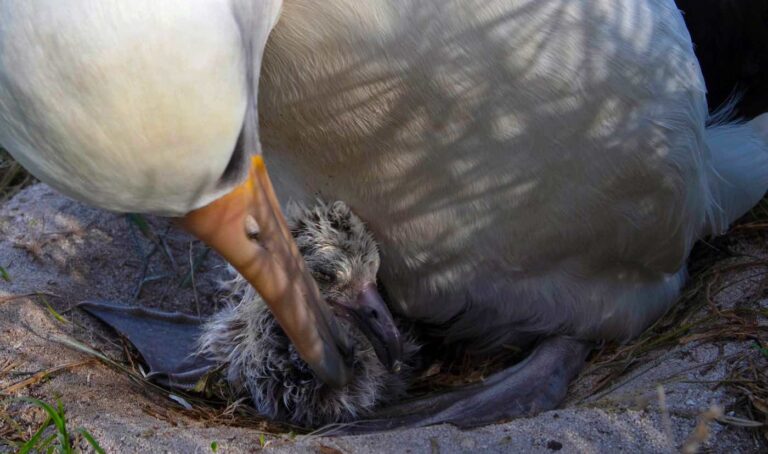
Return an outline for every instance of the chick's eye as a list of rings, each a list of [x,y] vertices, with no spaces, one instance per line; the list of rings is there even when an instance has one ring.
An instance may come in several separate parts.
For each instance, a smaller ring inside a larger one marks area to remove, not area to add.
[[[318,270],[313,272],[313,276],[319,283],[329,285],[334,283],[336,279],[335,274],[329,271],[325,270]]]

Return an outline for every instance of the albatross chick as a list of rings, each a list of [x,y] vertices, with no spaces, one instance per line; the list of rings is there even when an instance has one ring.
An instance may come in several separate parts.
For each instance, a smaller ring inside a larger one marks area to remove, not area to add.
[[[355,347],[352,379],[345,387],[337,388],[325,385],[301,357],[261,298],[239,274],[228,285],[232,304],[214,315],[204,326],[198,353],[218,363],[224,377],[235,392],[250,396],[257,411],[270,418],[307,426],[349,421],[368,415],[378,406],[404,395],[409,374],[408,359],[413,357],[418,348],[406,330],[403,341],[403,358],[407,361],[391,372],[378,360],[374,347],[358,326],[348,310],[367,286],[375,286],[380,261],[377,245],[361,220],[342,202],[327,204],[320,202],[310,208],[294,204],[288,207],[287,222],[310,271],[318,283],[322,296],[340,318]]]

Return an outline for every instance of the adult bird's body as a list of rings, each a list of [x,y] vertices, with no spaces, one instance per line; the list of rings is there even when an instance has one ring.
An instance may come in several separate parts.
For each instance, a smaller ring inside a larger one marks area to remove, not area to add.
[[[522,366],[489,379],[484,386],[381,413],[402,418],[390,425],[442,422],[472,425],[551,407],[560,401],[586,350],[579,341],[624,340],[634,337],[666,311],[676,299],[686,278],[685,262],[694,242],[705,235],[719,233],[760,199],[768,187],[768,117],[750,124],[707,128],[706,88],[684,21],[672,0],[507,0],[322,2],[286,0],[283,14],[268,42],[262,74],[260,106],[262,139],[282,199],[314,197],[344,200],[366,221],[380,245],[382,256],[381,279],[397,311],[409,318],[435,324],[444,338],[480,352],[509,344],[525,345],[546,339]]]
[[[487,347],[558,333],[589,339],[628,339],[663,313],[675,299],[685,276],[684,264],[693,242],[705,234],[718,233],[760,199],[768,185],[768,150],[751,126],[705,129],[707,114],[704,83],[683,21],[672,0],[518,0],[425,2],[414,0],[353,2],[285,1],[283,15],[268,43],[261,82],[262,139],[282,198],[324,197],[345,200],[368,223],[382,249],[382,279],[398,310],[415,319],[443,324],[448,338]]]
[[[685,278],[685,260],[694,242],[703,235],[718,233],[760,199],[768,186],[768,119],[764,116],[747,124],[706,128],[705,87],[686,27],[672,0],[284,0],[280,20],[270,36],[259,75],[261,50],[281,2],[257,0],[107,3],[76,0],[46,4],[6,0],[0,28],[0,142],[39,176],[70,194],[108,208],[183,214],[218,197],[241,180],[242,157],[263,147],[281,199],[342,199],[368,223],[382,250],[381,278],[398,311],[410,318],[443,325],[445,338],[479,350],[546,339],[526,362],[478,387],[400,411],[421,411],[403,422],[421,423],[445,421],[473,424],[556,405],[580,363],[588,341],[632,338],[673,303]],[[265,277],[253,278],[282,323],[289,323],[304,355],[331,380],[343,376],[322,311],[293,293],[298,308],[315,315],[320,327],[314,332],[278,304],[274,287]],[[122,33],[100,33],[98,46],[89,34],[103,25],[80,20],[89,10]],[[19,27],[32,36],[29,46],[15,41]],[[82,99],[93,112],[84,118],[77,106]],[[234,146],[241,123],[244,148]],[[275,273],[298,269],[287,265],[269,268]],[[50,68],[45,62],[58,52],[62,55]],[[91,149],[90,162],[78,146]],[[261,232],[275,238],[277,227]],[[134,61],[144,62],[126,76]]]

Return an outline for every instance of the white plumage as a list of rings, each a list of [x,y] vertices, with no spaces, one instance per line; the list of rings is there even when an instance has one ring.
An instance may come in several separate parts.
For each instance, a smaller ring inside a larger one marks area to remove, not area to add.
[[[445,339],[483,350],[505,343],[526,344],[540,337],[561,336],[585,340],[629,339],[660,316],[675,300],[685,279],[685,261],[694,242],[705,235],[719,233],[760,199],[768,186],[768,116],[743,124],[706,127],[705,87],[686,27],[672,0],[199,0],[185,1],[5,0],[0,6],[0,143],[37,176],[70,195],[109,209],[183,214],[223,195],[241,181],[244,157],[263,148],[281,198],[343,200],[367,223],[381,246],[381,277],[397,310],[411,319],[443,324]],[[292,338],[317,370],[338,383],[346,381],[339,340],[320,304],[304,301],[314,287],[296,277],[290,307],[278,304],[280,287],[257,273],[240,249],[253,248],[254,258],[265,252],[241,240],[218,242],[264,291],[284,325],[293,323]],[[546,375],[574,343],[553,341],[532,362],[542,367],[529,382]],[[288,283],[288,270],[297,270],[286,245],[274,270]],[[259,223],[277,219],[257,210]]]
[[[73,197],[104,208],[121,211],[148,212],[178,216],[198,208],[229,192],[242,175],[224,185],[220,183],[243,125],[247,99],[245,60],[240,33],[229,0],[104,2],[97,0],[65,0],[48,2],[4,1],[0,10],[0,141],[21,164],[42,180]],[[263,47],[270,26],[277,18],[279,1],[264,3],[262,31],[252,30]]]
[[[636,335],[674,302],[685,277],[684,263],[694,242],[706,234],[718,233],[757,202],[768,187],[768,117],[745,124],[706,128],[705,87],[683,19],[671,0],[498,0],[322,2],[296,0],[285,2],[283,15],[267,45],[261,82],[262,137],[280,195],[302,199],[319,195],[344,200],[367,222],[382,247],[382,279],[400,312],[412,318],[439,323],[454,319],[446,337],[488,347],[538,334],[564,333],[590,339],[626,339]]]

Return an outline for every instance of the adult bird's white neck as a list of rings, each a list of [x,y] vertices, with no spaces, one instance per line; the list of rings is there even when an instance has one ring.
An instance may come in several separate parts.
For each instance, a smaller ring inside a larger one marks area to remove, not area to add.
[[[180,215],[211,202],[232,188],[218,185],[242,127],[247,89],[243,75],[240,36],[227,1],[139,0],[123,7],[97,1],[68,0],[54,2],[42,9],[33,2],[17,2],[3,12],[0,64],[4,69],[0,97],[0,141],[33,174],[65,193],[106,209]]]

